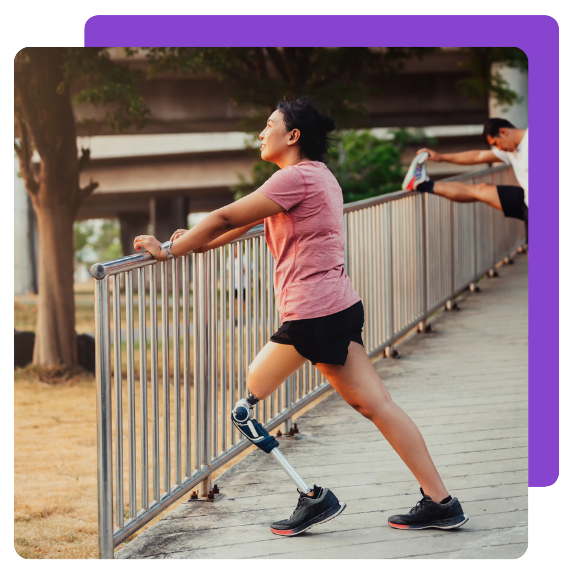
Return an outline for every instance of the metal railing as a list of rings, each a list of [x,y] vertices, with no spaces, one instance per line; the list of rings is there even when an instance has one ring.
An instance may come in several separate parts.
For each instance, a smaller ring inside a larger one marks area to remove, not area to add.
[[[96,265],[90,270],[95,279],[95,296],[98,420],[98,481],[99,557],[112,558],[116,547],[197,484],[205,495],[210,488],[211,474],[251,445],[230,422],[230,412],[238,399],[246,395],[246,372],[251,361],[280,324],[275,304],[273,284],[274,261],[261,230],[254,229],[239,240],[204,254],[192,254],[167,262],[156,263],[149,254],[139,254]],[[400,192],[345,205],[345,269],[365,306],[364,342],[371,358],[386,350],[390,354],[396,341],[415,326],[425,327],[428,315],[446,304],[524,242],[524,225],[481,203],[457,204],[428,193]],[[258,403],[256,416],[270,431],[282,423],[286,431],[293,415],[330,388],[309,361],[268,398]],[[462,181],[510,184],[513,180],[511,169],[504,166],[456,178]]]

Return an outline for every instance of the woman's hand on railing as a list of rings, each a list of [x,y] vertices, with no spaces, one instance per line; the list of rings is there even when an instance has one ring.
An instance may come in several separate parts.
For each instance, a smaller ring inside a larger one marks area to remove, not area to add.
[[[140,235],[135,237],[133,245],[134,245],[134,249],[138,252],[145,250],[149,252],[157,261],[162,261],[166,260],[166,255],[162,249],[160,241],[153,236],[147,235]]]

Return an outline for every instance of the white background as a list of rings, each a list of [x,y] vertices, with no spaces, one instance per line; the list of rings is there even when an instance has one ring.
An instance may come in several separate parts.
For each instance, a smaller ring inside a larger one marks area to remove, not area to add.
[[[10,470],[13,458],[12,326],[7,319],[2,334],[4,392],[9,395],[2,402],[3,470],[1,474],[4,510],[2,514],[0,542],[2,571],[38,568],[65,571],[78,570],[89,571],[111,567],[125,571],[171,569],[247,570],[254,567],[277,572],[305,570],[328,571],[362,567],[366,571],[397,570],[408,571],[485,571],[488,567],[492,571],[577,570],[576,534],[577,494],[572,482],[577,471],[575,434],[577,370],[574,363],[576,331],[571,327],[577,322],[575,284],[577,276],[572,228],[575,224],[577,181],[574,152],[570,144],[575,137],[576,96],[574,27],[576,23],[574,2],[553,0],[545,3],[530,0],[523,2],[486,1],[482,2],[430,1],[414,0],[409,3],[390,3],[361,1],[342,3],[324,0],[310,1],[261,2],[249,1],[239,2],[199,3],[176,1],[165,3],[102,1],[95,3],[77,0],[56,2],[32,0],[17,2],[11,0],[3,8],[1,74],[5,87],[2,91],[2,170],[2,233],[5,237],[4,248],[5,267],[10,271],[1,284],[6,317],[12,312],[13,278],[13,178],[12,116],[13,94],[13,58],[21,48],[29,46],[82,46],[84,39],[84,24],[91,16],[109,14],[312,14],[487,15],[550,15],[560,24],[560,97],[561,139],[560,166],[570,164],[560,172],[560,254],[560,356],[560,413],[561,460],[559,481],[550,488],[529,488],[529,549],[522,558],[515,560],[427,560],[405,560],[401,563],[374,560],[357,563],[346,561],[270,561],[265,563],[218,561],[157,562],[150,560],[113,562],[87,561],[48,561],[22,560],[13,549],[13,474]],[[507,30],[487,30],[487,35],[497,34],[507,47]],[[531,332],[532,337],[547,337],[547,332]],[[411,31],[407,29],[407,45],[411,45]],[[553,364],[558,356],[543,356]],[[259,45],[259,39],[255,36],[253,45]],[[545,188],[532,193],[548,192]],[[540,160],[532,155],[531,162]],[[543,382],[544,392],[549,381]]]

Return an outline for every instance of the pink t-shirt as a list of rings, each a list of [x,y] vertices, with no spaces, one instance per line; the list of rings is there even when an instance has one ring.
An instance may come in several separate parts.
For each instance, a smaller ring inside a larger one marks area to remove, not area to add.
[[[281,206],[285,211],[265,219],[265,238],[275,260],[275,296],[282,322],[326,316],[348,308],[360,300],[344,270],[344,231],[342,191],[337,181],[326,165],[320,162],[305,162],[278,171],[257,190]]]

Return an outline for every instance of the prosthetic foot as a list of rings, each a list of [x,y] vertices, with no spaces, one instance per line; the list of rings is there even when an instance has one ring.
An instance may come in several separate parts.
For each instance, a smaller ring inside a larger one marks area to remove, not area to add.
[[[259,401],[249,390],[247,397],[238,401],[233,410],[231,416],[233,422],[240,432],[249,440],[266,453],[270,453],[276,460],[302,493],[306,494],[312,492],[313,488],[309,487],[284,456],[278,449],[279,443],[274,437],[270,436],[265,428],[253,418],[254,413],[253,406]]]

